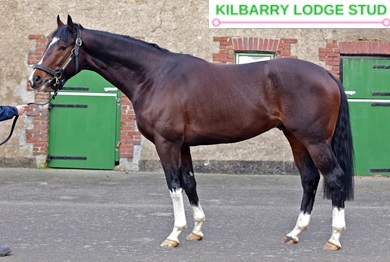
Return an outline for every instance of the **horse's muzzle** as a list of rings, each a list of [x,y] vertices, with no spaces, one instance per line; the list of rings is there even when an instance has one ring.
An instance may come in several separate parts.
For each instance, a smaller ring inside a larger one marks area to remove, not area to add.
[[[50,90],[55,83],[55,79],[52,77],[48,77],[44,80],[39,74],[35,75],[32,75],[29,80],[30,84],[33,89],[46,92],[50,91]]]

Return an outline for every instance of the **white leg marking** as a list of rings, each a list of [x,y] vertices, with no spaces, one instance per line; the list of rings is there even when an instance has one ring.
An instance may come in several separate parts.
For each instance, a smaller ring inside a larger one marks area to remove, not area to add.
[[[298,217],[297,222],[294,228],[291,232],[286,235],[291,238],[294,239],[297,243],[299,240],[298,236],[303,232],[309,227],[311,215],[306,213],[301,212]]]
[[[186,220],[184,206],[183,196],[182,194],[183,190],[180,188],[178,189],[170,192],[171,198],[173,203],[174,215],[174,227],[171,233],[167,238],[167,239],[178,242],[179,243],[178,237],[182,231],[186,230]]]
[[[346,210],[335,207],[333,208],[332,223],[332,233],[329,242],[339,247],[341,247],[340,241],[339,241],[342,234],[345,230],[346,228],[345,215],[345,211]]]
[[[205,215],[199,202],[198,205],[199,206],[192,206],[193,214],[195,225],[193,230],[192,233],[201,237],[203,237],[202,227],[205,220]]]

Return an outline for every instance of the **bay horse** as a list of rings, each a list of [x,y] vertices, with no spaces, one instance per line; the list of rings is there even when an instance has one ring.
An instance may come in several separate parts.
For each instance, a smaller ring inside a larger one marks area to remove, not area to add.
[[[57,28],[50,36],[48,45],[40,61],[34,68],[29,80],[34,89],[48,91],[52,88],[58,91],[66,80],[83,70],[95,71],[121,90],[132,101],[138,127],[143,136],[154,143],[162,165],[173,204],[174,216],[174,226],[172,232],[160,246],[173,248],[179,244],[179,235],[187,227],[182,191],[186,193],[193,211],[195,225],[187,240],[199,240],[203,238],[202,226],[206,218],[199,201],[190,150],[191,146],[238,142],[254,137],[273,128],[279,128],[289,141],[295,162],[300,174],[303,193],[299,215],[295,227],[281,241],[287,244],[297,243],[299,235],[308,228],[321,172],[324,179],[324,196],[332,201],[332,229],[330,238],[323,249],[336,250],[341,248],[340,237],[346,228],[345,215],[345,201],[353,199],[353,152],[348,103],[341,82],[322,67],[306,61],[288,58],[240,65],[226,65],[214,64],[193,56],[171,52],[156,45],[126,36],[85,28],[68,17],[66,25],[57,17]]]

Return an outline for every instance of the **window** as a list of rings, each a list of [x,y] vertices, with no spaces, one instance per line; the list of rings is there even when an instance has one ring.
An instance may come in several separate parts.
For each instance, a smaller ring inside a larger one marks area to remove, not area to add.
[[[275,54],[271,53],[244,53],[238,52],[236,53],[235,54],[235,64],[244,64],[249,63],[262,61],[271,60],[275,58]]]

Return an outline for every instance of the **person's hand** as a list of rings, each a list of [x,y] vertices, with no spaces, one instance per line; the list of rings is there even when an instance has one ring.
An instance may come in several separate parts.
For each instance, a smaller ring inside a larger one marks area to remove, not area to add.
[[[22,115],[26,110],[28,107],[28,105],[20,105],[16,106],[16,107],[18,111],[18,115]]]

